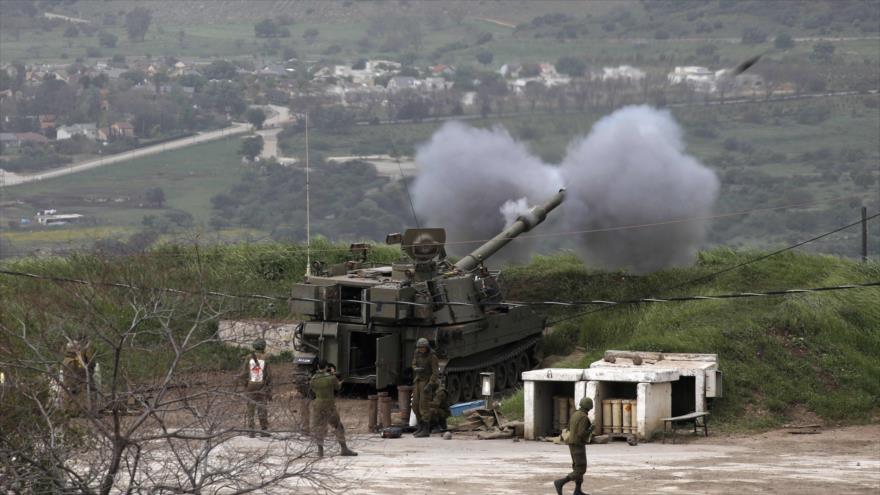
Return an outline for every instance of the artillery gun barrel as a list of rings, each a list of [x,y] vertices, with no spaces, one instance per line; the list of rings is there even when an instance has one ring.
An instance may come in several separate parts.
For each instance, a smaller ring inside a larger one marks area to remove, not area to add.
[[[490,240],[458,261],[454,266],[458,271],[469,272],[481,264],[484,260],[498,251],[520,234],[527,232],[545,220],[547,214],[563,202],[565,195],[565,189],[560,189],[550,200],[541,205],[535,206],[526,214],[519,216],[514,223]]]

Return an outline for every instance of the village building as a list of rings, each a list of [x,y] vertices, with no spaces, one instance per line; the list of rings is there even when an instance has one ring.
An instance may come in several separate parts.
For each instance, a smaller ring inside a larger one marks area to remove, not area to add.
[[[67,126],[61,126],[57,128],[56,136],[56,140],[65,140],[77,135],[82,135],[89,139],[94,140],[98,138],[97,127],[96,123],[77,123]]]

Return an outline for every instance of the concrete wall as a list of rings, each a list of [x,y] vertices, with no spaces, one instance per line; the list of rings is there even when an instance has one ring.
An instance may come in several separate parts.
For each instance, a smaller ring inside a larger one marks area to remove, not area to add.
[[[637,387],[637,423],[640,440],[650,440],[654,433],[663,430],[662,418],[671,416],[671,383],[666,382],[662,383],[639,383]]]
[[[539,381],[524,381],[524,438],[530,440],[534,440],[541,436],[546,435],[552,427],[553,404],[552,389],[547,382]]]
[[[266,353],[271,355],[275,355],[285,351],[292,352],[292,340],[297,323],[282,323],[254,320],[243,321],[239,320],[220,320],[218,330],[218,338],[226,344],[249,349],[253,341],[262,337],[267,343]]]

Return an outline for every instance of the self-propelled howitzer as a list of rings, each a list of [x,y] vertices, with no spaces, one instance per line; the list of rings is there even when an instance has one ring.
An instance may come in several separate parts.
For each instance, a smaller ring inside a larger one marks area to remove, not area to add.
[[[546,202],[534,207],[493,238],[453,264],[445,258],[445,230],[437,228],[420,228],[388,236],[388,243],[400,243],[406,258],[387,266],[366,266],[367,244],[352,245],[352,250],[361,259],[329,267],[315,262],[305,281],[292,287],[292,310],[303,318],[294,338],[295,362],[300,366],[309,366],[318,358],[335,363],[344,382],[370,384],[379,389],[409,382],[411,378],[410,362],[417,338],[426,337],[438,355],[445,372],[450,401],[467,400],[479,395],[479,371],[495,371],[497,390],[515,386],[521,373],[536,364],[536,347],[546,321],[527,307],[504,304],[496,273],[489,271],[482,263],[516,237],[540,224],[564,199],[563,189]]]

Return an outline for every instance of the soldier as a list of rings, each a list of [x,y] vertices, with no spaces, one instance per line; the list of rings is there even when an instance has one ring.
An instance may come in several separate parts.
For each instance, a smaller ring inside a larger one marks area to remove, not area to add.
[[[412,366],[414,374],[413,403],[413,409],[419,426],[413,437],[428,437],[430,433],[430,402],[434,389],[438,386],[439,366],[438,358],[430,348],[428,340],[420,337],[417,342],[412,362]]]
[[[335,374],[335,365],[323,362],[318,365],[318,372],[311,378],[310,386],[315,398],[310,403],[310,415],[311,419],[310,432],[315,438],[318,450],[318,457],[324,457],[324,438],[328,424],[335,429],[335,435],[341,449],[341,456],[357,456],[358,454],[347,447],[344,432],[335,403],[335,392],[341,388],[341,384]]]
[[[441,379],[430,403],[430,419],[431,433],[437,433],[445,431],[447,428],[446,420],[451,414],[448,401],[448,395],[444,385],[444,381]]]
[[[266,342],[261,338],[254,341],[252,345],[253,350],[246,360],[240,379],[245,389],[245,395],[247,399],[246,424],[249,431],[248,436],[252,438],[255,437],[255,423],[254,418],[255,412],[259,419],[261,429],[260,436],[269,437],[268,428],[268,414],[267,405],[272,399],[272,380],[265,354]]]
[[[585,396],[579,403],[579,408],[571,417],[569,423],[569,436],[567,441],[572,459],[572,472],[565,477],[554,481],[554,485],[558,495],[562,495],[562,487],[570,481],[575,481],[576,485],[573,495],[586,495],[581,489],[583,478],[587,468],[586,445],[589,441],[593,427],[588,417],[588,413],[593,407],[593,400]]]
[[[96,385],[96,363],[88,341],[84,339],[77,339],[69,342],[65,345],[61,371],[61,393],[63,410],[74,417],[84,410],[89,411],[97,410],[96,398],[97,394]]]

